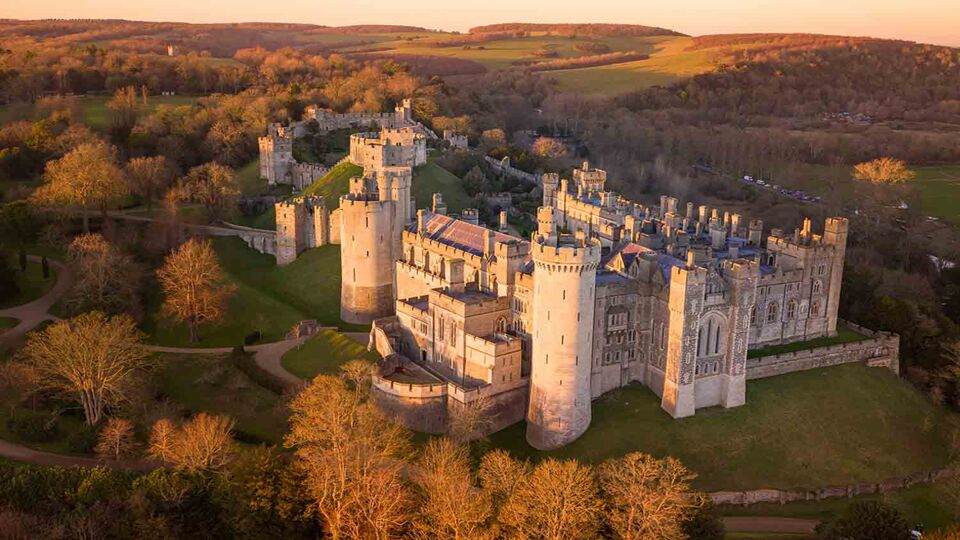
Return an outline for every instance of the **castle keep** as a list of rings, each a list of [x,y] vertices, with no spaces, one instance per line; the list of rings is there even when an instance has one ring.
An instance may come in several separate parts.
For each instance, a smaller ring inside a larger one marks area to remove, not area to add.
[[[435,193],[431,209],[414,209],[412,167],[426,157],[417,132],[386,128],[352,137],[350,160],[365,167],[331,213],[318,198],[300,197],[277,205],[278,263],[289,262],[309,246],[340,242],[342,270],[341,317],[351,323],[372,323],[370,342],[383,358],[373,379],[372,399],[414,430],[439,433],[448,429],[450,415],[465,407],[482,407],[491,419],[490,432],[526,420],[528,443],[541,450],[560,447],[578,438],[590,425],[592,401],[607,392],[637,381],[659,396],[662,409],[675,418],[689,417],[703,407],[736,407],[746,403],[746,379],[856,360],[897,370],[897,340],[879,335],[853,350],[829,350],[821,359],[807,353],[795,361],[777,356],[768,364],[747,357],[750,349],[835,335],[848,224],[845,218],[828,218],[819,234],[809,219],[791,235],[775,228],[764,238],[763,223],[713,208],[664,196],[651,206],[634,203],[606,189],[607,172],[585,163],[567,179],[553,173],[542,176],[543,202],[537,213],[537,231],[528,239],[510,235],[503,213],[498,232],[479,225],[476,209],[449,216],[441,196]]]

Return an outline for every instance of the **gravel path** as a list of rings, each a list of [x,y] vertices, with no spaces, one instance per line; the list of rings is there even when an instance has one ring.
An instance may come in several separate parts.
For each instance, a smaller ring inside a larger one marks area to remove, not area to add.
[[[48,259],[49,264],[56,272],[57,281],[55,285],[43,296],[31,302],[22,305],[0,310],[0,317],[12,317],[20,320],[19,324],[0,335],[0,348],[17,343],[22,336],[42,323],[47,320],[57,320],[57,318],[49,313],[50,308],[68,291],[73,282],[73,272],[60,262]],[[31,261],[40,262],[42,258],[32,255],[28,257]]]

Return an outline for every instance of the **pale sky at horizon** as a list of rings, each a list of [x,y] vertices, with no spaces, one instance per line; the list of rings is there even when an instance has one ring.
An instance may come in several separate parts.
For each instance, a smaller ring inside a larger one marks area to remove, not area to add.
[[[662,27],[693,35],[724,33],[774,32],[803,32],[895,38],[960,47],[960,0],[687,0],[683,3],[618,0],[487,0],[483,2],[427,0],[328,0],[319,2],[307,0],[168,0],[146,3],[127,0],[4,0],[0,10],[0,18],[32,19],[45,18],[102,18],[203,23],[220,22],[293,22],[338,26],[354,24],[396,24],[462,31],[477,25],[507,22],[598,22],[639,24]]]

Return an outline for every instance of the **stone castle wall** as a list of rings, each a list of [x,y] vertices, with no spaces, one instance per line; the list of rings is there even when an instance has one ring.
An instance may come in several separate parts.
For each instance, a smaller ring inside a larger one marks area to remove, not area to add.
[[[750,380],[817,368],[858,362],[862,362],[874,367],[884,367],[899,375],[899,335],[882,332],[875,332],[851,323],[844,323],[854,330],[869,337],[862,341],[835,345],[755,358],[747,358],[747,379]]]
[[[394,306],[393,275],[394,256],[392,233],[394,229],[394,205],[393,201],[355,200],[346,195],[340,199],[340,227],[342,279],[341,298],[341,317],[344,321],[360,324],[368,324],[377,318],[392,315]]]

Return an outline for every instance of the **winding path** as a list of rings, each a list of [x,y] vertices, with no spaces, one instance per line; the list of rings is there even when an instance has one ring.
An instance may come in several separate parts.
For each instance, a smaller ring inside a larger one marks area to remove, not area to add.
[[[0,310],[0,317],[10,317],[20,319],[18,325],[0,334],[0,350],[12,344],[16,344],[21,337],[44,321],[59,319],[49,313],[50,308],[68,291],[73,282],[73,273],[68,267],[58,261],[48,259],[49,264],[56,272],[56,283],[47,293],[37,299],[22,305]],[[29,260],[40,263],[41,257],[30,255]]]

